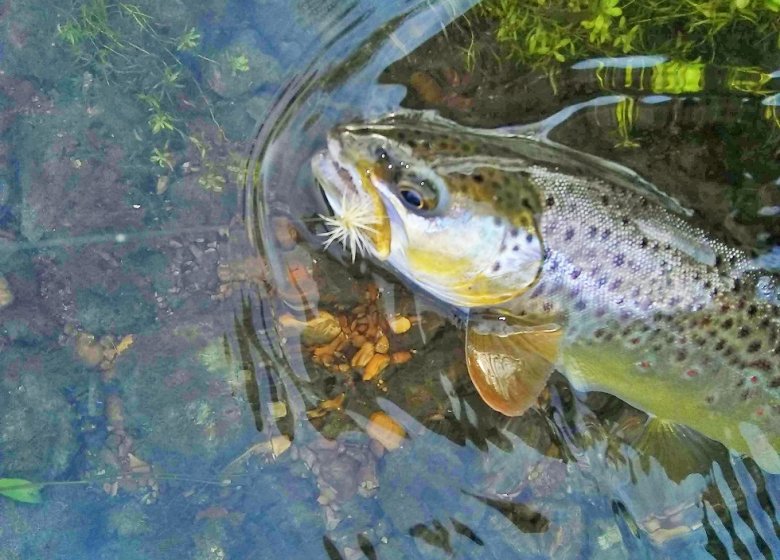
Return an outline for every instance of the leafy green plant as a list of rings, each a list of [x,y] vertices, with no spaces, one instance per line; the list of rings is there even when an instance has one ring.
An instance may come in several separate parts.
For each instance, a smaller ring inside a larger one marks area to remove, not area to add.
[[[646,2],[631,0],[487,0],[475,9],[477,15],[495,23],[496,37],[508,52],[509,57],[521,63],[549,71],[558,63],[586,58],[650,53],[664,55],[672,59],[713,63],[725,65],[765,64],[769,61],[777,61],[780,47],[780,0],[650,0]],[[723,40],[738,41],[745,49],[719,48]]]
[[[57,30],[58,39],[69,47],[78,61],[107,84],[121,84],[123,89],[132,92],[149,113],[147,135],[165,138],[166,150],[154,149],[149,158],[150,163],[163,167],[172,168],[174,159],[167,147],[169,138],[178,136],[186,146],[189,136],[177,127],[181,96],[190,93],[190,98],[199,101],[200,107],[206,110],[216,125],[211,103],[180,58],[180,53],[186,52],[212,64],[211,60],[197,53],[201,38],[200,32],[194,27],[185,27],[180,36],[169,35],[169,26],[155,15],[160,9],[159,4],[144,0],[112,2],[105,0],[77,0]],[[237,72],[243,67],[240,59],[233,67]]]
[[[231,68],[234,73],[243,73],[249,71],[249,60],[245,54],[240,53],[230,57],[229,62]]]
[[[200,43],[201,35],[195,28],[186,28],[179,40],[176,47],[177,51],[189,51],[197,48]]]
[[[17,502],[30,503],[40,503],[42,500],[40,492],[41,485],[23,479],[7,478],[0,478],[0,494]]]
[[[150,161],[154,164],[164,168],[173,169],[173,154],[168,150],[167,145],[162,149],[158,148],[154,148],[150,157]]]

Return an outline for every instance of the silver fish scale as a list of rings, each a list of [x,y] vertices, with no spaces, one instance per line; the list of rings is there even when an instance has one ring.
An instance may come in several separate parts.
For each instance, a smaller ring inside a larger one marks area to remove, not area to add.
[[[747,257],[737,250],[707,239],[703,234],[640,193],[595,179],[574,177],[537,166],[530,169],[532,180],[539,188],[544,206],[540,226],[546,257],[538,283],[520,303],[524,310],[534,313],[590,316],[607,312],[627,320],[651,316],[657,313],[679,313],[686,310],[694,311],[710,305],[716,297],[734,289],[734,277],[747,268]]]

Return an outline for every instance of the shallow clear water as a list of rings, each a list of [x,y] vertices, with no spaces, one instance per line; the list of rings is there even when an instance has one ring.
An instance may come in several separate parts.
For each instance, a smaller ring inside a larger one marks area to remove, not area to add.
[[[323,253],[316,214],[325,210],[307,164],[333,125],[406,107],[435,109],[462,123],[485,127],[533,123],[576,103],[604,96],[587,69],[570,69],[557,82],[507,63],[469,68],[464,54],[473,36],[468,0],[331,2],[258,0],[180,5],[83,3],[6,5],[0,23],[0,271],[5,282],[0,287],[0,476],[42,483],[40,503],[22,503],[0,495],[0,559],[33,558],[770,558],[780,554],[780,478],[708,441],[683,462],[679,442],[647,454],[636,443],[647,416],[608,395],[575,393],[561,374],[553,376],[538,408],[515,420],[494,413],[479,400],[464,371],[461,332],[436,305],[365,262],[352,263],[336,249]],[[712,103],[644,98],[630,131],[641,149],[627,149],[617,101],[579,111],[556,127],[555,139],[629,165],[696,210],[700,224],[776,266],[777,217],[740,220],[734,209],[776,207],[777,131],[763,113],[762,97],[725,96]],[[411,319],[411,330],[388,337],[398,361],[372,380],[317,364],[292,324],[318,308],[349,323],[398,317]],[[375,431],[380,411],[407,435],[402,440]]]

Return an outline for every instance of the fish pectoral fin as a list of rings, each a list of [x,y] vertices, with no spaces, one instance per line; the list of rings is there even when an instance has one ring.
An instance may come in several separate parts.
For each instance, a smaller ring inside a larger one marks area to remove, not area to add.
[[[466,356],[468,372],[475,387],[486,404],[495,410],[509,416],[519,416],[535,404],[554,368],[562,331],[557,324],[527,325],[512,317],[483,316],[476,319],[470,319],[466,331]]]

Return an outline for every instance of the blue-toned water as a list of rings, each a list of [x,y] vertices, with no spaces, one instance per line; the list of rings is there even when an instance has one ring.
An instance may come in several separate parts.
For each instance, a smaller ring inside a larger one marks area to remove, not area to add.
[[[407,107],[436,109],[473,126],[530,124],[602,95],[587,68],[569,68],[555,85],[543,72],[518,84],[519,67],[502,63],[499,70],[468,70],[468,37],[492,43],[484,28],[471,27],[476,0],[404,1],[207,1],[187,4],[113,3],[97,0],[51,3],[39,1],[0,6],[0,560],[48,558],[164,559],[327,558],[771,558],[780,554],[780,479],[715,443],[704,442],[682,466],[674,459],[685,447],[645,453],[636,434],[648,417],[606,394],[576,394],[562,375],[554,374],[538,407],[519,418],[507,419],[483,405],[464,372],[461,330],[440,307],[367,262],[350,263],[337,248],[323,252],[317,214],[326,212],[308,163],[334,125]],[[729,144],[688,125],[682,101],[674,96],[644,100],[634,127],[644,149],[611,153],[620,99],[595,103],[557,123],[563,141],[635,167],[666,191],[686,171],[704,176],[700,146]],[[410,329],[388,335],[393,362],[375,378],[363,379],[358,368],[333,368],[326,340],[302,346],[300,324],[319,309],[356,332],[408,318]],[[691,179],[672,192],[722,235],[753,251],[760,266],[777,271],[775,193],[760,190],[759,221],[733,221],[745,190],[728,191],[734,206],[704,200],[702,185]],[[692,123],[752,123],[728,101],[698,109]],[[757,162],[739,161],[730,151],[728,177],[706,177],[707,184],[735,185],[731,175],[763,178]],[[666,140],[682,164],[659,167]],[[680,126],[692,145],[673,145],[671,128]]]

